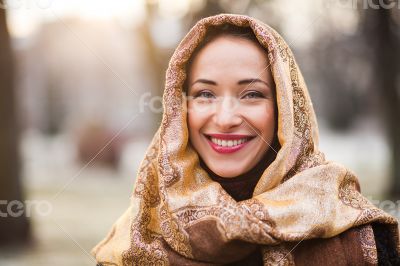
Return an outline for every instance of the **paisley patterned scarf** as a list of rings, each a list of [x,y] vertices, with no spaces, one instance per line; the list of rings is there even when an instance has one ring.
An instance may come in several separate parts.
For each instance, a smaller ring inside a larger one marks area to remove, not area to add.
[[[335,236],[353,227],[374,222],[388,225],[398,240],[398,227],[396,219],[377,208],[359,193],[359,184],[355,175],[341,165],[326,160],[318,148],[318,129],[315,115],[306,85],[289,47],[276,31],[256,19],[242,15],[222,14],[200,20],[179,44],[170,61],[166,76],[166,83],[163,99],[164,112],[162,122],[151,143],[141,164],[136,180],[130,206],[112,227],[107,237],[91,251],[101,265],[210,265],[223,264],[239,260],[254,251],[256,247],[261,247],[264,265],[293,264],[293,259],[287,244],[313,238],[327,238]],[[200,165],[198,155],[189,142],[187,123],[186,102],[182,88],[186,77],[185,65],[196,47],[201,42],[210,26],[226,23],[251,28],[259,41],[267,50],[275,83],[278,109],[278,137],[281,147],[274,161],[266,168],[256,186],[251,199],[237,202],[225,192],[219,184],[211,179]]]

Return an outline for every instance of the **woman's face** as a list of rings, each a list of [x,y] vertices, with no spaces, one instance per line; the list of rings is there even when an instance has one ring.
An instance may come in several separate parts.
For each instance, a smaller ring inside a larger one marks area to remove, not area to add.
[[[188,73],[188,124],[190,141],[192,145],[209,168],[218,175],[224,177],[235,177],[248,171],[257,164],[269,149],[274,136],[275,128],[275,114],[274,83],[269,67],[267,54],[261,47],[249,40],[234,36],[224,35],[218,37],[201,49],[194,59]]]

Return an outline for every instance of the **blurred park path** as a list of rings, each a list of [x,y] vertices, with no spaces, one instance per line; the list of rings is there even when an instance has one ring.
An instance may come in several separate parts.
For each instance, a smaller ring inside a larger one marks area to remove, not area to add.
[[[122,164],[118,170],[114,170],[100,166],[87,166],[75,165],[68,154],[70,149],[66,148],[70,143],[65,139],[46,139],[36,136],[24,141],[24,158],[25,172],[31,174],[24,181],[27,201],[39,202],[40,209],[33,209],[31,218],[33,235],[33,240],[31,246],[16,249],[12,247],[0,250],[0,266],[20,266],[30,265],[34,266],[55,265],[61,266],[74,265],[95,265],[95,261],[89,253],[94,246],[105,237],[112,225],[128,206],[135,176],[135,170],[124,170]],[[147,143],[132,144],[131,165],[136,168],[140,161]],[[129,160],[126,156],[121,159]]]

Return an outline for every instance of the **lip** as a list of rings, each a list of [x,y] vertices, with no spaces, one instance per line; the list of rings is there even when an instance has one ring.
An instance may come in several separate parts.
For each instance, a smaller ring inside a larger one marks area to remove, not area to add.
[[[220,139],[231,140],[236,140],[244,138],[250,138],[255,137],[251,135],[235,134],[204,134],[204,135]]]
[[[229,134],[204,134],[207,141],[214,151],[224,154],[236,152],[240,150],[248,144],[254,137],[254,136],[249,135]],[[247,141],[241,144],[231,147],[222,147],[212,142],[210,138],[208,137],[211,137],[229,140],[235,140],[245,138],[252,138]]]

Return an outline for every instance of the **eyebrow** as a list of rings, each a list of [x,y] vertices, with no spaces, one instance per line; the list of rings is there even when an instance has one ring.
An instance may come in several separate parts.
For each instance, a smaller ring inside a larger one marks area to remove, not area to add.
[[[218,84],[214,81],[205,79],[198,79],[190,85],[192,86],[196,83],[202,83],[212,85],[216,85]]]
[[[238,83],[238,85],[249,84],[253,83],[260,82],[266,85],[270,88],[271,86],[266,82],[260,79],[256,78],[250,78],[252,79],[248,79],[240,80]]]
[[[249,78],[251,79],[246,79],[238,81],[237,83],[238,85],[249,84],[259,82],[264,84],[270,87],[270,85],[266,82],[260,79],[256,78]],[[216,86],[217,84],[218,86],[217,82],[211,80],[203,79],[198,79],[190,85],[192,86],[196,83],[202,83]]]

